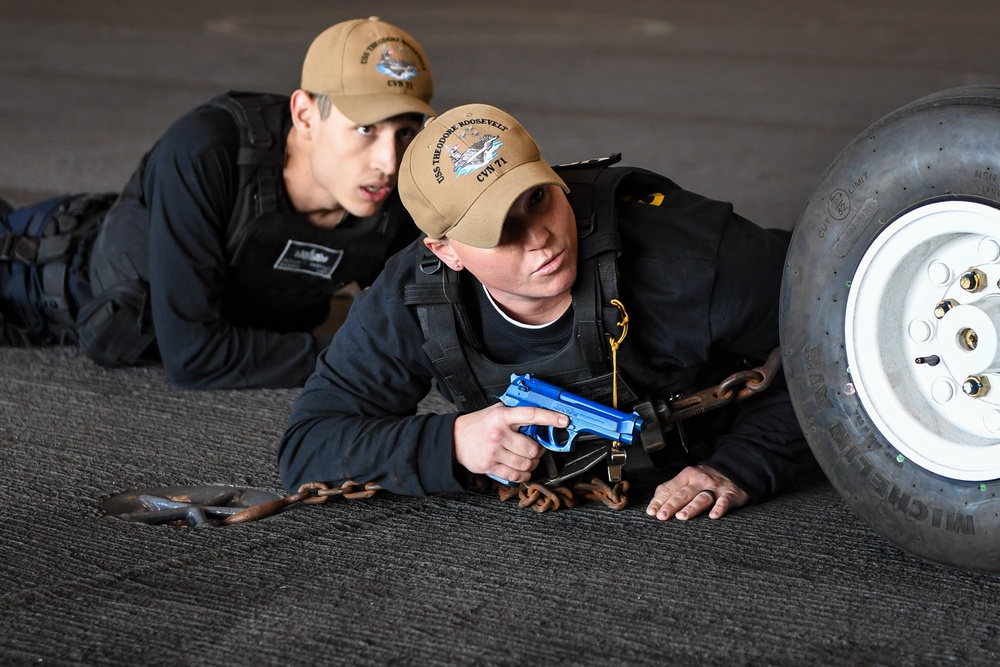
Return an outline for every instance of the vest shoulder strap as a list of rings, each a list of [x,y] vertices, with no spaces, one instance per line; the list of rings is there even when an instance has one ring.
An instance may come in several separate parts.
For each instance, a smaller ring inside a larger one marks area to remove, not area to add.
[[[285,96],[235,91],[230,91],[212,99],[208,104],[226,110],[231,114],[240,131],[240,147],[237,160],[240,170],[240,189],[254,188],[254,202],[257,216],[275,212],[284,185],[281,177],[285,158],[284,143],[281,138],[289,98]]]
[[[459,274],[446,268],[430,250],[420,244],[416,263],[415,282],[406,286],[404,292],[404,304],[415,307],[424,337],[423,349],[439,372],[453,400],[460,410],[472,411],[488,407],[489,401],[477,383],[463,349],[463,341],[471,341],[471,330],[462,300]]]
[[[617,330],[619,311],[610,302],[619,298],[617,260],[621,253],[621,239],[618,231],[615,207],[619,183],[631,173],[631,169],[608,169],[620,161],[621,154],[607,157],[554,166],[555,170],[571,190],[567,196],[576,217],[579,239],[579,267],[577,280],[586,284],[589,289],[574,290],[575,305],[579,313],[580,326],[578,332],[588,364],[594,367],[607,364],[608,335]]]
[[[664,176],[641,168],[610,168],[621,158],[618,154],[609,157],[553,167],[570,188],[570,201],[574,208],[581,237],[580,244],[581,276],[588,276],[584,266],[593,266],[593,279],[597,285],[597,309],[605,332],[616,332],[622,314],[610,301],[620,298],[618,279],[618,259],[622,249],[617,208],[623,197],[648,195],[665,187],[672,188],[677,187]],[[626,339],[618,351],[618,361],[621,369],[641,386],[659,393],[671,394],[690,384],[691,372],[662,373],[652,369],[630,339]],[[603,354],[607,355],[607,334],[602,334],[599,341],[585,330],[579,333],[585,337],[585,349],[592,351],[598,347]],[[590,327],[591,332],[599,331],[599,327]]]
[[[223,108],[231,113],[241,129],[241,146],[252,147],[261,151],[281,151],[279,134],[282,126],[274,127],[275,114],[271,110],[276,107],[282,114],[290,99],[285,96],[261,93],[254,93],[238,91],[231,91],[214,97],[208,104]]]

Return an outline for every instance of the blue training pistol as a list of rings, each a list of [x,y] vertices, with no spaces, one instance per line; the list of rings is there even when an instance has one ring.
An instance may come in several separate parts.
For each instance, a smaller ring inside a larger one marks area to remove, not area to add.
[[[520,432],[530,437],[547,449],[557,452],[569,452],[573,450],[574,441],[580,433],[589,433],[630,446],[633,441],[633,433],[641,428],[643,420],[637,412],[627,414],[568,392],[556,386],[534,378],[529,374],[512,374],[510,384],[504,394],[498,397],[508,407],[535,406],[561,413],[569,417],[569,425],[563,429],[547,426],[547,438],[536,425],[526,425],[519,428]],[[510,481],[489,475],[493,479],[508,485],[514,485]]]

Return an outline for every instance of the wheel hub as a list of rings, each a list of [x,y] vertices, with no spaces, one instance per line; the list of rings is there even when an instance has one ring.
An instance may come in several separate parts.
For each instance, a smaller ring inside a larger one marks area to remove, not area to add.
[[[845,340],[851,381],[843,389],[856,392],[870,418],[900,454],[928,470],[953,479],[986,481],[1000,477],[1000,236],[1000,210],[972,202],[950,201],[926,205],[904,214],[877,237],[865,253],[851,281],[846,311]]]
[[[997,325],[1000,320],[1000,296],[993,295],[969,304],[957,306],[946,313],[938,325],[938,340],[941,358],[953,374],[960,377],[1000,371],[1000,340]]]

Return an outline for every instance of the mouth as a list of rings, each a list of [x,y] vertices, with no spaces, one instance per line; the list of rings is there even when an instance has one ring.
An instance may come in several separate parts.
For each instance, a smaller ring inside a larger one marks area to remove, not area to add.
[[[540,275],[549,275],[558,271],[562,265],[563,252],[561,250],[548,259],[540,266],[536,269],[534,273]]]
[[[388,184],[367,184],[369,185],[364,185],[359,188],[361,195],[366,201],[377,202],[381,202],[391,193],[392,189]]]

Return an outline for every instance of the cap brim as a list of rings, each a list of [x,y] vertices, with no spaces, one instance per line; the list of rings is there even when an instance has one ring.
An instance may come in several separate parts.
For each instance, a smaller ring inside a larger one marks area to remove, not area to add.
[[[414,96],[396,93],[377,93],[379,94],[329,96],[332,103],[345,117],[360,125],[370,125],[401,114],[414,113],[430,116],[435,115],[433,109],[424,101]]]
[[[505,219],[515,200],[528,190],[541,185],[551,184],[560,186],[566,193],[570,190],[543,158],[522,164],[504,173],[483,192],[471,206],[458,224],[446,232],[447,237],[468,245],[480,248],[493,248],[499,244]]]

